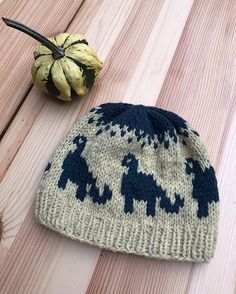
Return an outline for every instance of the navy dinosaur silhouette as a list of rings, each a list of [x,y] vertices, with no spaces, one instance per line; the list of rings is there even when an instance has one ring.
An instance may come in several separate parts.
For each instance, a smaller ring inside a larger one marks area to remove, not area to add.
[[[192,194],[193,198],[197,200],[198,204],[198,209],[197,214],[198,218],[207,217],[209,213],[208,210],[208,204],[219,201],[219,197],[216,176],[215,178],[215,173],[213,167],[211,166],[203,171],[200,165],[199,161],[195,160],[191,158],[186,158],[186,173],[190,175],[194,173],[194,176],[192,180],[193,188]]]
[[[133,204],[134,200],[142,201],[140,200],[146,201],[146,212],[147,216],[155,216],[156,200],[158,198],[160,198],[160,207],[168,213],[178,213],[180,208],[184,207],[184,199],[180,198],[179,194],[175,193],[175,201],[173,205],[170,200],[166,194],[166,190],[163,190],[161,186],[157,184],[152,175],[147,175],[142,172],[137,172],[138,165],[138,161],[132,153],[129,153],[123,157],[122,166],[128,167],[128,172],[123,174],[121,189],[121,193],[125,198],[125,202],[124,209],[125,213],[133,213]]]
[[[58,182],[58,187],[65,189],[66,185],[69,180],[74,183],[78,186],[76,193],[76,198],[83,201],[87,193],[86,192],[87,184],[90,187],[88,193],[92,199],[94,203],[105,204],[107,200],[110,200],[112,196],[112,193],[108,185],[104,184],[104,189],[102,195],[100,195],[99,190],[96,185],[96,178],[93,177],[91,172],[88,170],[88,166],[85,159],[80,155],[84,149],[86,145],[87,139],[83,136],[78,135],[72,142],[78,146],[74,152],[70,151],[63,163],[63,171]]]

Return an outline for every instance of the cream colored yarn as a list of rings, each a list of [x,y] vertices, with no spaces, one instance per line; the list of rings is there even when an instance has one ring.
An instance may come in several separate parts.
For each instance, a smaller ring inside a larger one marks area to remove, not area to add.
[[[68,237],[93,245],[110,250],[136,254],[156,258],[203,262],[208,261],[213,257],[216,245],[217,238],[219,211],[219,203],[217,185],[215,175],[206,151],[197,134],[188,123],[175,114],[158,108],[121,103],[107,103],[94,108],[90,112],[74,125],[53,155],[43,176],[37,195],[35,214],[40,223]]]

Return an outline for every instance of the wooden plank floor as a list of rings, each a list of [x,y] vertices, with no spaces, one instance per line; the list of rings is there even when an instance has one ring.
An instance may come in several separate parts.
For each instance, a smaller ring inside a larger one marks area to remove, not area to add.
[[[236,141],[236,0],[152,0],[148,1],[142,0],[66,0],[0,0],[0,15],[23,22],[48,36],[64,31],[84,34],[104,62],[104,68],[97,83],[86,98],[65,104],[53,100],[39,89],[32,87],[30,72],[33,50],[37,43],[27,36],[0,23],[0,131],[1,135],[0,150],[0,211],[5,229],[0,244],[0,294],[47,293],[97,293],[136,293],[156,293],[227,294],[236,293],[236,155],[235,151]],[[37,224],[33,214],[33,205],[41,176],[50,156],[73,124],[93,106],[109,101],[139,103],[161,107],[176,112],[190,122],[201,135],[216,169],[220,193],[220,220],[218,241],[215,256],[209,264],[182,263],[172,261],[154,260],[136,256],[110,252],[67,239]]]

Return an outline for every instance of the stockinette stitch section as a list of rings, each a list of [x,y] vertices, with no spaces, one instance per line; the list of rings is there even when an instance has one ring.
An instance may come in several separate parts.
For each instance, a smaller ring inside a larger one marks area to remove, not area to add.
[[[70,238],[111,250],[142,255],[155,258],[172,259],[183,261],[208,261],[213,257],[217,239],[219,211],[219,197],[215,173],[206,150],[201,141],[197,132],[191,127],[189,123],[173,112],[154,107],[124,103],[106,103],[91,109],[89,113],[74,125],[51,158],[44,173],[37,195],[35,214],[40,223]]]

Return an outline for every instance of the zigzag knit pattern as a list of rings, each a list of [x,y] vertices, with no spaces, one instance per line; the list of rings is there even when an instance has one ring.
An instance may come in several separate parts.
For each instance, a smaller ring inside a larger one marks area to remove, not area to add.
[[[219,199],[216,176],[206,150],[197,132],[183,119],[175,113],[158,108],[124,103],[106,103],[94,108],[71,128],[66,137],[56,150],[46,168],[37,194],[36,207],[36,216],[40,223],[70,238],[111,250],[142,255],[149,257],[187,261],[207,262],[213,257],[217,240],[219,212]]]

